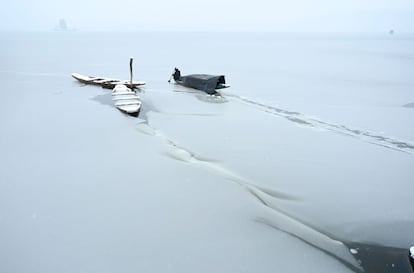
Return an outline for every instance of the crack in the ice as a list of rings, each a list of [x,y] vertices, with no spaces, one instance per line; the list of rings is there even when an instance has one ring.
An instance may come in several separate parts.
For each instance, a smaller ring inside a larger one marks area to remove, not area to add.
[[[263,216],[256,219],[256,221],[283,232],[299,240],[332,257],[355,272],[364,272],[364,269],[354,255],[353,256],[347,243],[336,239],[335,236],[331,235],[308,224],[281,210],[275,203],[285,200],[292,201],[296,201],[300,199],[292,195],[259,186],[253,183],[249,180],[238,174],[233,172],[219,164],[218,161],[204,158],[178,144],[163,134],[151,125],[149,117],[144,124],[142,122],[138,129],[143,133],[159,138],[164,141],[167,145],[173,148],[173,151],[164,153],[164,155],[176,160],[190,164],[193,166],[202,168],[225,179],[233,182],[245,188],[247,192],[265,208]],[[335,125],[316,120],[312,120],[316,123],[323,124],[337,129],[336,132],[348,136],[355,137],[369,133],[359,130],[353,130],[341,125]],[[279,111],[285,113],[289,113],[293,116],[286,117],[294,120],[296,115],[302,117],[298,112]],[[367,142],[382,146],[386,144],[376,142],[370,142],[370,140],[366,140]],[[404,146],[405,142],[396,141],[395,145],[400,145]],[[312,119],[299,119],[306,121],[302,124],[308,125],[306,122]],[[384,146],[393,149],[398,149],[394,147]],[[374,139],[379,136],[369,136]],[[311,127],[314,123],[309,123]]]
[[[313,247],[322,252],[338,261],[344,265],[348,268],[357,273],[360,273],[365,272],[363,268],[359,265],[359,263],[356,259],[352,260],[347,260],[341,257],[314,243],[294,233],[287,230],[282,229],[266,220],[265,218],[257,218],[256,221],[272,228],[278,230],[287,234],[291,236],[312,247]],[[343,244],[344,249],[347,249],[347,245]]]
[[[173,148],[173,151],[164,153],[164,155],[176,160],[191,164],[194,166],[202,168],[216,175],[218,175],[245,188],[247,192],[272,212],[272,216],[268,219],[262,218],[260,221],[265,224],[282,231],[298,239],[333,257],[356,272],[363,272],[354,258],[349,253],[349,249],[341,242],[333,239],[327,235],[291,216],[281,211],[272,204],[272,200],[281,200],[296,201],[301,200],[295,196],[256,185],[249,180],[238,174],[233,172],[214,161],[205,159],[202,157],[179,145],[151,126],[149,118],[146,124],[142,123],[152,133],[147,132],[148,130],[141,130],[148,134],[161,139],[169,146]]]
[[[301,200],[297,197],[286,193],[276,191],[272,189],[268,189],[257,185],[248,179],[220,165],[217,160],[212,159],[208,158],[198,155],[191,151],[183,147],[167,137],[153,127],[151,125],[150,119],[148,118],[146,123],[142,123],[140,124],[147,126],[147,131],[142,128],[137,128],[140,132],[157,137],[161,139],[169,146],[175,149],[171,152],[164,152],[163,154],[168,157],[172,159],[184,162],[193,164],[206,170],[210,172],[220,176],[228,180],[238,184],[261,192],[270,196],[274,198],[294,201]]]
[[[247,188],[248,192],[259,202],[268,209],[271,215],[267,217],[264,216],[256,218],[256,221],[286,233],[334,258],[355,272],[364,272],[363,269],[355,258],[351,254],[348,247],[342,242],[340,240],[334,239],[334,236],[328,234],[292,216],[281,210],[272,204],[271,200],[266,200],[267,197],[262,192],[258,192],[251,188]]]
[[[414,154],[414,144],[389,137],[380,135],[367,131],[350,128],[344,125],[329,123],[315,118],[309,117],[298,112],[286,110],[252,100],[248,98],[234,95],[227,95],[244,103],[255,107],[260,110],[286,119],[299,125],[314,128],[320,128],[344,135],[354,137],[362,141],[397,151]]]

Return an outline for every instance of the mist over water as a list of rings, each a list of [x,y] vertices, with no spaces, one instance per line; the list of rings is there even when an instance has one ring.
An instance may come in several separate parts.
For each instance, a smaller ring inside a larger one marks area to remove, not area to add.
[[[0,33],[0,79],[2,83],[0,109],[0,242],[0,272],[21,272],[287,272],[410,272],[408,261],[401,254],[414,244],[414,220],[412,209],[414,150],[413,103],[414,35],[404,34],[190,33],[130,33],[47,32],[43,33]],[[134,57],[134,79],[148,82],[139,92],[143,104],[138,119],[121,114],[112,104],[111,90],[81,84],[69,76],[74,72],[86,75],[129,79],[129,57]],[[174,67],[180,67],[182,74],[224,74],[231,87],[222,91],[220,99],[167,82]]]

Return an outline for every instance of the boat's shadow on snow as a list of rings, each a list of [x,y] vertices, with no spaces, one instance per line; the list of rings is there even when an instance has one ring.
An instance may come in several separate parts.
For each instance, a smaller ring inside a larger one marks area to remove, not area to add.
[[[201,91],[195,90],[189,88],[187,89],[173,89],[173,92],[193,94],[195,98],[203,102],[210,103],[227,103],[228,101],[220,92],[216,92],[216,94],[212,94],[212,95],[205,93]]]
[[[115,108],[115,107],[112,100],[111,93],[107,93],[99,95],[94,96],[96,97],[91,98],[91,100],[95,101],[101,104],[102,105],[113,107]]]

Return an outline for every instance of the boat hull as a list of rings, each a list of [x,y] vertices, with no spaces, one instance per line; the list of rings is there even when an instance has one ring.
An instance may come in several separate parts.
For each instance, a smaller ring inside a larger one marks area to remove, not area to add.
[[[183,76],[178,79],[174,81],[181,85],[206,92],[208,94],[212,95],[217,94],[217,90],[231,87],[225,83],[225,79],[223,75],[215,76],[216,75],[198,74],[193,74],[191,75]]]
[[[124,85],[128,87],[133,89],[146,84],[142,81],[134,81],[131,83],[130,81],[124,80],[114,79],[102,77],[97,77],[87,76],[76,73],[72,73],[71,76],[80,82],[86,84],[96,85],[100,86],[104,88],[111,89],[115,88],[116,85]]]
[[[112,99],[116,108],[125,113],[132,116],[138,116],[141,108],[141,100],[139,96],[125,85],[116,85],[113,90],[112,93]]]

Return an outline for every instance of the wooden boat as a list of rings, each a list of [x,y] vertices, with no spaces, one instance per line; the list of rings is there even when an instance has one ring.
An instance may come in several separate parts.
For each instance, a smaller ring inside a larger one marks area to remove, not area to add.
[[[124,80],[114,79],[102,77],[96,77],[86,76],[76,73],[71,73],[72,77],[85,84],[92,84],[101,86],[104,88],[113,89],[117,85],[124,85],[129,88],[134,89],[140,86],[145,85],[145,82],[141,81],[133,81],[133,58],[130,58],[130,80]]]
[[[72,77],[85,84],[89,84],[98,85],[104,88],[112,89],[117,85],[124,85],[128,87],[133,89],[146,84],[142,81],[133,81],[114,79],[102,77],[98,77],[86,76],[76,73],[71,73]]]
[[[132,90],[125,85],[121,84],[117,84],[114,88],[112,92],[112,99],[114,103],[115,106],[121,111],[130,115],[134,116],[138,116],[141,106],[141,101],[140,97],[136,94],[136,92]]]
[[[226,84],[224,75],[219,75],[197,74],[193,74],[185,76],[181,76],[181,73],[179,69],[175,68],[173,73],[171,76],[177,84],[203,91],[211,95],[217,94],[217,90],[230,87],[230,85]],[[169,81],[171,81],[171,77]]]

